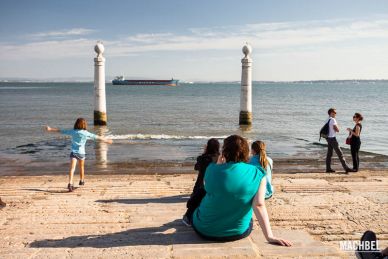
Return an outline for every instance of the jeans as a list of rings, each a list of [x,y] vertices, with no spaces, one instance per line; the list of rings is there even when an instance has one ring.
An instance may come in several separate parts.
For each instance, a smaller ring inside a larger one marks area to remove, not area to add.
[[[331,160],[333,153],[333,148],[336,153],[345,171],[348,171],[349,169],[348,165],[347,165],[340,147],[335,137],[333,138],[327,138],[328,148],[326,160],[326,171],[332,170],[331,169]]]
[[[197,230],[196,229],[194,225],[193,226],[192,224],[193,228],[198,235],[205,239],[213,241],[226,242],[239,240],[249,236],[253,228],[253,222],[251,218],[251,220],[248,229],[243,233],[239,235],[229,236],[218,237],[208,236],[201,233]]]
[[[85,154],[80,154],[72,152],[70,154],[70,158],[74,158],[78,160],[85,160],[85,156],[86,158]]]

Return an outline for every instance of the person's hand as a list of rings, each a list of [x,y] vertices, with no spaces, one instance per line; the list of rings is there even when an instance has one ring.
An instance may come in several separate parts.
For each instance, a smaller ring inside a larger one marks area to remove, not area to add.
[[[106,139],[106,141],[105,142],[109,144],[112,144],[113,142],[113,140],[111,139]]]
[[[347,128],[347,131],[351,132],[353,130],[351,128]]]
[[[217,162],[217,164],[221,164],[225,163],[225,158],[221,155],[219,155]]]
[[[52,130],[50,129],[52,128],[47,125],[45,125],[44,128],[44,130],[48,131]]]
[[[290,241],[280,238],[274,237],[269,237],[267,241],[272,244],[281,245],[281,246],[285,246],[289,247],[293,245],[292,244]]]

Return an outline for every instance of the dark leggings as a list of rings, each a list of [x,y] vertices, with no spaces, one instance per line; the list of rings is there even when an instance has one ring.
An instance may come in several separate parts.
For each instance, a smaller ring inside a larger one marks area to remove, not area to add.
[[[210,236],[205,235],[201,233],[195,228],[194,223],[193,226],[192,224],[193,228],[198,235],[205,239],[213,241],[224,242],[234,241],[242,239],[250,235],[251,231],[252,231],[253,225],[252,218],[251,220],[248,229],[243,233],[239,235],[218,237]]]
[[[204,190],[203,186],[196,188],[194,188],[193,192],[190,197],[186,204],[187,208],[187,210],[185,214],[189,219],[191,222],[194,211],[199,207],[199,206],[203,198],[205,197],[206,193],[205,188]],[[197,187],[197,185],[195,186],[196,187]]]
[[[358,171],[359,169],[359,152],[361,144],[362,143],[358,140],[353,140],[352,138],[352,142],[350,148],[351,148],[351,152],[353,163],[353,169]]]
[[[203,198],[205,197],[206,193],[203,182],[205,172],[204,170],[200,170],[196,181],[191,195],[189,199],[186,204],[187,210],[185,214],[189,219],[190,221],[192,220],[192,216],[196,208],[198,208]]]

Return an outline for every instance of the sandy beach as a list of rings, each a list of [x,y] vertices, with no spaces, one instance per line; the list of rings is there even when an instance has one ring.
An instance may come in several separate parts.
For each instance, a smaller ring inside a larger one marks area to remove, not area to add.
[[[349,174],[339,173],[329,174],[305,171],[291,173],[283,172],[274,175],[275,195],[267,203],[272,227],[275,233],[293,241],[294,246],[290,248],[270,245],[265,241],[257,222],[251,235],[247,238],[239,241],[227,243],[216,243],[203,240],[197,236],[191,228],[184,226],[181,222],[181,217],[185,210],[185,203],[189,196],[196,177],[195,173],[173,174],[109,174],[87,175],[85,186],[69,194],[66,189],[67,175],[17,176],[0,176],[1,197],[7,204],[0,212],[0,247],[2,258],[184,258],[323,258],[354,258],[354,253],[341,251],[339,243],[344,240],[359,240],[364,231],[370,229],[377,233],[380,249],[388,245],[388,224],[385,213],[388,201],[388,188],[387,169],[376,169]]]

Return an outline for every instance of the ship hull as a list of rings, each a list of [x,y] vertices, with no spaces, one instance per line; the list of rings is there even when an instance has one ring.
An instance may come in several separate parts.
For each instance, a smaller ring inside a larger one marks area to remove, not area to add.
[[[158,85],[173,86],[177,86],[179,81],[180,80],[118,80],[116,79],[112,81],[113,86],[114,85],[140,85],[151,86]]]

